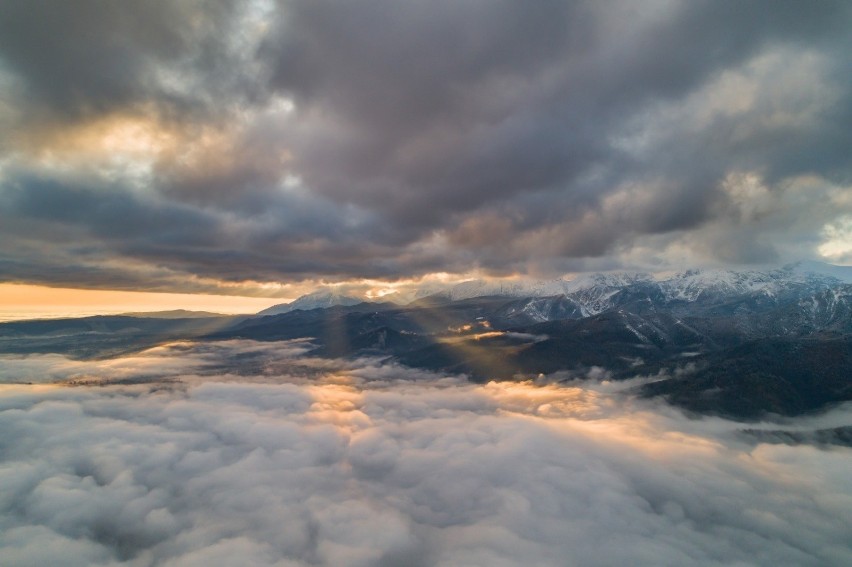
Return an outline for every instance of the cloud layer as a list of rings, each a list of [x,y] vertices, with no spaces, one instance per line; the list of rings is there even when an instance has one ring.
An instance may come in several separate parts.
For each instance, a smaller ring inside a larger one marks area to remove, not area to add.
[[[675,411],[630,398],[621,386],[601,382],[582,388],[494,383],[482,386],[366,360],[345,363],[305,358],[302,343],[279,345],[233,342],[202,346],[181,343],[149,351],[131,360],[60,367],[53,361],[53,380],[122,380],[124,384],[80,387],[8,384],[0,388],[0,483],[0,543],[6,565],[339,565],[754,565],[758,564],[847,565],[852,558],[848,517],[852,496],[849,448],[746,444],[736,433],[739,425],[718,419],[688,420]],[[806,427],[848,420],[848,409],[785,427]],[[32,358],[3,360],[10,376],[37,363]],[[131,384],[132,373],[115,371],[136,365],[138,384]]]
[[[771,262],[821,256],[840,263],[852,260],[842,242],[852,214],[850,145],[852,14],[848,3],[698,1],[620,2],[542,2],[533,7],[497,2],[280,1],[141,3],[119,8],[94,0],[63,4],[7,0],[0,28],[0,125],[7,134],[0,143],[0,276],[3,280],[97,287],[221,292],[234,284],[246,294],[256,282],[412,277],[433,272],[544,273],[625,266],[666,267],[679,264]]]

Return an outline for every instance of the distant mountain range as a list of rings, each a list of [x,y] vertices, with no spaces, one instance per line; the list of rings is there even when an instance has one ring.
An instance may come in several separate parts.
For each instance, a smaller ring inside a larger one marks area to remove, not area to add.
[[[527,379],[563,381],[603,375],[615,380],[644,376],[639,395],[660,396],[688,410],[752,420],[768,413],[795,415],[819,410],[838,402],[852,400],[852,268],[800,262],[772,270],[693,270],[660,279],[646,274],[596,274],[572,280],[501,283],[471,281],[426,296],[403,306],[391,303],[369,303],[341,294],[318,292],[248,317],[145,319],[137,317],[105,317],[70,320],[7,323],[0,325],[0,352],[62,352],[75,356],[103,356],[176,338],[211,340],[240,338],[267,341],[309,338],[318,346],[314,354],[332,357],[371,355],[390,358],[413,367],[466,375],[473,381]]]
[[[176,310],[145,312],[130,312],[119,314],[128,317],[167,319],[186,319],[201,318],[222,317],[226,315],[213,312],[178,309]]]
[[[687,302],[706,301],[710,296],[741,295],[755,293],[781,300],[791,293],[820,289],[840,283],[852,283],[852,267],[838,266],[812,261],[804,261],[769,270],[691,270],[668,277],[658,278],[646,273],[600,273],[585,275],[569,280],[559,278],[547,280],[469,280],[439,291],[430,286],[414,292],[415,299],[407,305],[461,300],[482,297],[538,298],[563,296],[572,303],[584,317],[612,308],[620,292],[643,287],[649,295],[663,298],[669,302],[683,301]],[[307,310],[337,306],[351,306],[371,301],[334,290],[323,289],[300,297],[292,302],[276,305],[259,312],[257,316],[277,315],[297,310]]]

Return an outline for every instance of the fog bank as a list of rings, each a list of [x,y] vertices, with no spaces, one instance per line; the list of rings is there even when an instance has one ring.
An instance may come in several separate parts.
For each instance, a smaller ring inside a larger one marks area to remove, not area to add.
[[[58,357],[4,358],[2,378],[8,382],[15,373],[51,373],[54,381],[85,382],[0,385],[0,543],[4,565],[267,565],[404,566],[451,565],[847,565],[852,563],[852,449],[748,443],[735,433],[742,425],[719,419],[690,420],[665,405],[633,399],[622,385],[600,382],[578,387],[500,383],[481,385],[369,360],[342,362],[306,358],[304,343],[264,344],[238,341],[208,345],[179,344],[153,349],[135,357],[103,362],[74,362]],[[788,428],[848,424],[849,410],[841,408],[823,417],[789,423]],[[96,385],[119,374],[120,384]]]

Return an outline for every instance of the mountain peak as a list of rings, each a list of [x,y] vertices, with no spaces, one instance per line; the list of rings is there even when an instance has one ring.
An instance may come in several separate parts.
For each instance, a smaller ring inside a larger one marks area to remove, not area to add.
[[[792,274],[825,276],[835,278],[845,283],[852,283],[852,266],[841,266],[813,260],[804,260],[788,264],[782,267],[781,270]]]
[[[258,312],[256,316],[261,316],[276,315],[290,312],[296,310],[307,310],[321,308],[327,308],[337,306],[350,306],[365,302],[362,298],[341,293],[333,289],[326,289],[318,290],[300,297],[290,303],[278,304]]]
[[[582,290],[594,287],[606,287],[610,288],[623,287],[639,283],[650,282],[654,280],[652,275],[642,272],[610,272],[608,273],[593,273],[579,276],[569,281],[564,281],[565,291],[569,292]]]

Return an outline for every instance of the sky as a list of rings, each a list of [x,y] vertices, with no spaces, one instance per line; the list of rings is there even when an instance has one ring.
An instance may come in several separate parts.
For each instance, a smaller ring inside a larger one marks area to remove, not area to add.
[[[472,385],[462,377],[433,374],[367,358],[347,361],[311,358],[306,342],[221,341],[213,343],[174,343],[110,360],[82,361],[51,354],[4,358],[0,371],[0,545],[5,566],[36,565],[162,567],[261,566],[418,567],[456,565],[610,566],[754,565],[847,566],[852,559],[850,447],[791,443],[776,431],[805,432],[849,424],[850,404],[787,423],[736,423],[717,418],[691,418],[657,400],[637,400],[628,393],[637,380],[611,383],[600,368],[596,379],[560,385],[507,382]],[[765,430],[759,442],[741,430]]]
[[[151,293],[140,291],[121,291],[63,288],[17,284],[1,284],[0,321],[90,316],[123,313],[157,312],[179,310],[233,314],[252,314],[282,300],[254,297],[175,293]]]
[[[45,295],[52,288],[208,296],[204,309],[240,311],[245,297],[265,298],[264,307],[328,283],[380,295],[404,286],[477,277],[550,277],[587,271],[637,269],[654,272],[700,266],[752,266],[811,259],[852,265],[852,4],[843,0],[542,1],[533,4],[504,0],[401,2],[387,0],[107,1],[0,0],[0,286],[26,285]],[[159,294],[160,307],[175,307]]]

